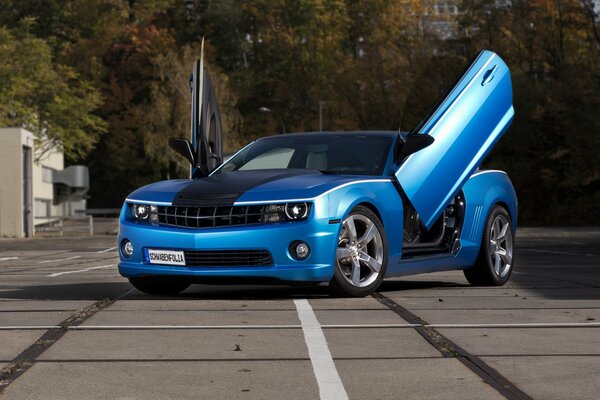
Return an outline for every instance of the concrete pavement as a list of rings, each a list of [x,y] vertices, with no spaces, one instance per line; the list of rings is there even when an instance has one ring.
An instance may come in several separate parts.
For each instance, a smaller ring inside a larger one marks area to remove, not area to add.
[[[179,296],[167,298],[152,297],[134,290],[116,271],[115,236],[49,238],[28,240],[0,240],[0,365],[2,369],[1,399],[160,399],[171,398],[242,399],[317,399],[323,395],[321,378],[308,349],[315,344],[306,335],[321,331],[333,361],[332,365],[343,385],[334,398],[370,399],[595,398],[600,391],[600,232],[596,229],[529,229],[518,234],[518,265],[507,286],[496,288],[471,288],[459,271],[387,280],[376,296],[359,299],[329,298],[326,287],[246,286],[214,286],[194,285]],[[304,326],[294,300],[307,299],[318,325]]]

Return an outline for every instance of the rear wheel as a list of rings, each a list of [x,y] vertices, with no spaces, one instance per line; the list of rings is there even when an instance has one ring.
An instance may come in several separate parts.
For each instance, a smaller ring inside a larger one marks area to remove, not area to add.
[[[387,266],[387,241],[382,223],[374,212],[363,206],[356,206],[343,222],[338,241],[333,279],[330,283],[331,290],[336,294],[344,296],[361,297],[371,294],[380,286]]]
[[[464,274],[469,283],[476,286],[500,286],[505,284],[508,280],[511,274],[514,264],[514,247],[513,228],[511,219],[507,211],[501,206],[497,205],[492,210],[488,218],[485,226],[479,254],[474,266],[468,269],[464,270]]]
[[[179,293],[188,288],[191,283],[187,281],[173,278],[156,277],[143,277],[141,278],[129,278],[129,282],[137,289],[145,293],[155,295],[174,295]]]

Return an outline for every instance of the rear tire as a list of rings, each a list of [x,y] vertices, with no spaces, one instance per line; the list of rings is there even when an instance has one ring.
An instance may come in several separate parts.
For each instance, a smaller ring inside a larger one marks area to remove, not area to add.
[[[375,213],[365,206],[356,206],[342,223],[338,240],[334,268],[334,276],[330,283],[330,289],[333,295],[345,297],[363,297],[371,294],[381,285],[387,266],[387,241],[383,225]]]
[[[153,295],[174,295],[178,294],[189,287],[191,283],[187,281],[173,278],[155,277],[144,277],[142,278],[129,278],[129,282],[137,289],[145,293]]]
[[[510,216],[504,207],[497,205],[492,208],[485,225],[481,244],[479,254],[475,263],[473,266],[463,271],[466,278],[469,283],[474,286],[503,286],[508,280],[513,270],[515,257],[514,249],[513,226]]]

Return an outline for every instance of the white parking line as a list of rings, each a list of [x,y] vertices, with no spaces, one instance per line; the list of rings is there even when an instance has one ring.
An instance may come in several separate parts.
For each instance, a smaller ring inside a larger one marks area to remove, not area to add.
[[[29,325],[26,325],[22,326],[0,326],[0,330],[38,330],[57,329],[62,327],[55,325],[56,326],[47,325],[49,326],[41,325],[43,326]]]
[[[294,303],[301,323],[303,332],[313,369],[318,385],[321,399],[334,399],[347,400],[348,396],[342,382],[334,363],[323,332],[314,312],[307,299],[294,299]]]
[[[363,329],[386,328],[415,328],[420,327],[443,328],[576,328],[580,327],[591,328],[600,327],[600,322],[586,322],[578,323],[573,323],[489,323],[469,324],[465,323],[449,324],[411,324],[407,323],[397,324],[327,324],[320,325],[320,329]],[[247,325],[242,325],[80,325],[71,329],[97,329],[101,330],[106,329],[138,330],[153,329],[157,330],[162,329],[216,329],[296,329],[303,328],[304,325],[296,325],[292,324],[284,325]]]
[[[239,329],[301,329],[303,325],[286,324],[288,325],[247,325],[242,325],[83,325],[68,327],[68,329],[79,330],[171,330],[175,329],[186,330],[216,330]],[[349,324],[347,325],[320,325],[324,329],[333,329],[388,328],[414,328],[422,325],[413,324],[368,324],[364,325],[358,324]]]
[[[250,329],[301,329],[302,325],[293,324],[277,325],[242,325],[80,325],[71,329],[84,330],[159,330],[180,329],[184,330],[188,329],[193,330]],[[350,324],[346,325],[320,325],[324,329],[345,329],[368,328],[414,328],[421,325],[409,324]]]
[[[13,260],[15,260],[19,258],[17,257],[2,257],[4,258],[0,258],[0,261]]]
[[[110,247],[110,248],[98,251],[96,252],[99,253],[105,253],[116,249],[116,245],[115,247]]]
[[[71,257],[62,259],[50,260],[39,261],[38,264],[50,263],[55,262],[65,261],[74,259],[81,258],[81,256],[73,256]]]
[[[342,324],[320,325],[320,329],[356,329],[391,328],[413,328],[420,327],[443,328],[464,328],[468,329],[487,328],[600,328],[600,322],[583,322],[581,323],[504,323],[458,324],[410,324],[406,323],[400,324]],[[306,325],[290,324],[288,325],[88,325],[66,326],[62,327],[71,330],[177,330],[209,330],[232,329],[301,329]],[[26,326],[0,326],[0,330],[43,329],[61,328],[61,326]]]
[[[174,329],[189,330],[203,330],[238,329],[300,329],[302,325],[80,325],[71,327],[68,329],[81,330],[170,330]]]
[[[454,324],[434,324],[424,325],[425,327],[438,328],[472,328],[470,329],[479,328],[557,328],[600,327],[600,322],[593,322],[571,323],[566,323],[478,323],[480,324],[475,323],[471,324],[467,323],[461,324],[460,323]]]
[[[114,264],[111,264],[107,265],[92,267],[84,269],[68,271],[53,273],[46,276],[48,277],[55,277],[63,275],[89,271],[98,269],[102,269],[112,267],[114,267]]]

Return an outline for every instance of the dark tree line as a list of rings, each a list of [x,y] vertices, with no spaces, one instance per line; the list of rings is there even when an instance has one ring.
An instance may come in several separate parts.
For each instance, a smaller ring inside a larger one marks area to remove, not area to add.
[[[90,206],[118,206],[130,190],[152,181],[186,175],[187,165],[167,147],[168,137],[189,136],[189,99],[187,80],[192,62],[199,54],[199,41],[205,36],[208,65],[217,88],[225,131],[226,151],[233,151],[256,137],[280,132],[282,121],[288,131],[319,130],[319,108],[324,130],[349,130],[362,129],[409,130],[415,126],[472,56],[485,47],[500,54],[512,70],[516,116],[513,126],[485,162],[485,167],[507,170],[517,188],[522,225],[599,225],[600,179],[599,147],[600,123],[600,21],[589,0],[513,0],[511,7],[496,7],[483,0],[457,1],[459,16],[436,11],[434,0],[250,0],[149,0],[0,0],[0,114],[0,124],[26,126],[47,142],[63,146],[68,162],[88,164],[91,174]]]

